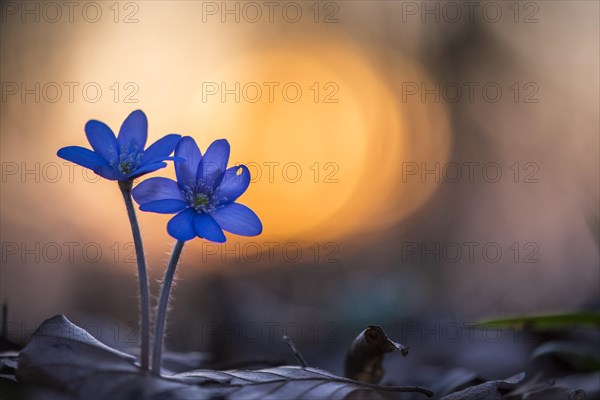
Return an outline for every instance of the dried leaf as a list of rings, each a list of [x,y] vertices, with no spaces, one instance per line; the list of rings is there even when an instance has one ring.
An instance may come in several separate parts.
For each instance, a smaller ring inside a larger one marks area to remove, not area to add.
[[[389,339],[383,329],[379,326],[370,325],[357,336],[353,342],[346,356],[345,363],[345,376],[351,379],[375,384],[381,381],[384,371],[382,363],[384,354],[399,350],[403,356],[407,356],[409,348],[404,346]]]
[[[524,400],[585,400],[586,396],[584,390],[572,390],[563,388],[553,387],[554,388],[549,388],[527,393],[521,398]]]
[[[585,391],[579,389],[575,390],[566,388],[556,385],[554,380],[543,379],[541,374],[529,380],[518,385],[519,386],[504,396],[503,400],[584,400],[586,397]]]
[[[350,394],[358,390],[365,391],[360,395],[370,399],[382,399],[377,393],[365,387],[356,387],[353,382],[318,369],[312,368],[303,368],[295,366],[283,366],[274,368],[252,371],[227,371],[199,370],[176,375],[176,377],[184,379],[188,382],[192,383],[199,379],[201,383],[208,380],[215,380],[225,383],[216,388],[215,394],[223,398],[232,399],[344,399]]]
[[[162,359],[163,369],[174,373],[185,372],[193,369],[208,368],[210,363],[211,358],[209,354],[197,352],[181,352],[163,351],[163,355]],[[139,347],[129,347],[122,350],[129,354],[139,357]]]
[[[353,394],[360,393],[361,398],[380,398],[376,390],[403,392],[409,391],[432,395],[428,390],[417,387],[395,387],[372,385],[340,377],[318,369],[288,366],[252,371],[228,371],[200,370],[167,376],[156,376],[143,371],[137,365],[134,357],[111,348],[99,342],[86,332],[60,315],[45,321],[35,333],[20,355],[17,372],[17,379],[22,384],[37,385],[60,391],[75,398],[88,399],[191,399],[198,400],[219,398],[228,400],[249,399],[326,399],[342,400]]]
[[[486,381],[476,372],[460,367],[455,367],[450,369],[438,368],[431,370],[426,373],[427,379],[425,382],[420,382],[420,384],[424,384],[435,392],[437,396],[441,396],[466,389],[466,388],[480,384]]]
[[[560,341],[550,341],[543,344],[534,349],[531,355],[531,359],[538,359],[544,357],[552,356],[561,360],[568,365],[572,371],[582,371],[587,372],[600,371],[600,359],[597,348],[595,346],[584,343]]]
[[[577,389],[583,390],[592,399],[600,399],[600,371],[595,373],[576,374],[559,377],[554,380],[555,385],[559,387]]]
[[[517,386],[525,377],[525,373],[521,373],[505,380],[499,380],[486,382],[477,386],[473,386],[459,392],[456,392],[443,397],[441,400],[502,400],[504,394],[516,388]]]
[[[4,352],[0,352],[0,372],[4,372],[6,370],[15,370],[17,367],[19,352],[15,351],[6,351]]]

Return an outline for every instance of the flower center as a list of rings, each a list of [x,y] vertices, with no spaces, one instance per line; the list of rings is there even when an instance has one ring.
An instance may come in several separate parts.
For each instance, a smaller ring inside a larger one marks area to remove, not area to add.
[[[187,186],[182,192],[186,200],[190,206],[199,212],[208,213],[215,211],[216,207],[215,200],[213,196],[213,189],[200,184],[194,188]]]
[[[194,198],[193,203],[195,208],[204,208],[210,204],[209,200],[207,195],[200,193],[202,194],[197,194]]]
[[[128,175],[135,171],[141,164],[141,160],[143,155],[136,146],[133,148],[129,148],[126,146],[122,146],[121,149],[118,162],[116,166],[111,164],[121,174]]]

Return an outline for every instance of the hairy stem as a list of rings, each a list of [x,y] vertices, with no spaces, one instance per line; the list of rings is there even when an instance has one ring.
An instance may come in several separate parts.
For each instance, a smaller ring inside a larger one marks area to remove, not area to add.
[[[150,348],[150,317],[149,288],[145,258],[140,230],[135,211],[131,194],[133,182],[129,181],[125,182],[119,180],[119,186],[126,206],[135,247],[137,261],[139,284],[140,306],[140,337],[141,341],[140,360],[142,370],[149,370]]]
[[[154,342],[152,364],[152,372],[157,375],[160,375],[161,371],[161,363],[162,355],[163,339],[165,328],[165,323],[170,293],[177,265],[185,242],[177,240],[173,249],[169,263],[166,270],[159,300],[156,320]]]

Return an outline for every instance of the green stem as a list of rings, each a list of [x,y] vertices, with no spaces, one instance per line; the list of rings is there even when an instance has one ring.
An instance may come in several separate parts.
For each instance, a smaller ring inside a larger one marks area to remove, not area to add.
[[[149,370],[150,330],[150,317],[149,288],[145,258],[140,230],[136,215],[131,193],[133,183],[130,181],[119,181],[119,187],[123,196],[127,210],[136,252],[139,282],[140,306],[140,333],[141,343],[140,362],[142,370]]]
[[[169,263],[166,270],[159,300],[156,320],[154,342],[152,365],[152,372],[157,375],[160,375],[161,371],[161,364],[163,341],[165,326],[166,315],[170,293],[177,265],[185,242],[178,240],[173,249]]]

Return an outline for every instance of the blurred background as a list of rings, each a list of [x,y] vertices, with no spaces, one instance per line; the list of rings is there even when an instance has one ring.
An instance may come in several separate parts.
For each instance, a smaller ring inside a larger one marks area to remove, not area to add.
[[[223,246],[195,240],[185,246],[169,318],[167,347],[173,350],[210,352],[215,362],[272,357],[290,358],[280,338],[284,333],[296,340],[308,360],[339,373],[346,346],[368,324],[378,324],[413,350],[407,359],[393,358],[393,367],[406,372],[412,364],[449,363],[495,375],[510,374],[523,366],[531,343],[506,332],[485,336],[464,325],[485,317],[599,309],[598,203],[599,199],[599,3],[586,1],[518,2],[404,2],[400,1],[270,2],[141,1],[52,3],[38,2],[2,3],[1,44],[1,240],[0,301],[8,305],[8,339],[22,344],[43,320],[61,312],[109,344],[129,348],[137,343],[137,278],[129,226],[117,185],[58,158],[55,151],[68,144],[89,147],[82,128],[89,119],[103,120],[116,132],[130,111],[141,108],[149,118],[149,143],[171,132],[193,136],[203,150],[215,139],[226,138],[232,146],[230,164],[247,164],[254,182],[239,201],[254,209],[263,221],[264,234],[253,239],[231,235]],[[154,293],[158,293],[160,280],[173,242],[165,230],[169,215],[139,213]],[[171,165],[157,173],[175,176]]]

